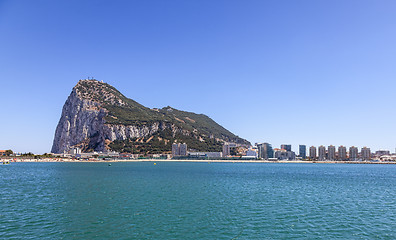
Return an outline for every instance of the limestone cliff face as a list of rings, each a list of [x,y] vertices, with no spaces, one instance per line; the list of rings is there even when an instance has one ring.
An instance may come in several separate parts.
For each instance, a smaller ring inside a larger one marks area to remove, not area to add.
[[[182,135],[189,136],[191,132],[180,129],[173,124],[162,122],[156,122],[148,125],[141,126],[129,125],[120,125],[104,124],[103,130],[105,139],[109,139],[110,141],[121,140],[125,140],[131,138],[137,138],[149,136],[159,131],[162,131],[166,129],[170,129],[173,136],[177,133],[184,134]]]
[[[69,150],[70,147],[80,143],[89,137],[99,133],[103,131],[104,121],[103,117],[106,115],[105,109],[101,109],[98,103],[90,100],[82,99],[78,94],[77,89],[74,88],[64,105],[61,117],[57,127],[51,152],[56,153],[62,153]]]
[[[185,131],[172,124],[160,121],[145,125],[132,125],[106,124],[105,116],[108,114],[108,110],[102,106],[102,104],[90,98],[85,94],[78,90],[79,83],[72,91],[63,107],[62,114],[56,130],[51,153],[62,153],[66,152],[72,147],[77,146],[83,149],[89,149],[97,151],[105,151],[109,150],[106,144],[106,140],[112,141],[119,140],[123,140],[148,136],[168,128],[172,131],[173,135],[180,133],[184,135],[190,135],[189,131]],[[112,104],[116,104],[122,106],[126,104],[115,96],[110,96],[107,100]]]
[[[123,146],[126,148],[132,138],[137,143],[148,143],[151,139],[139,140],[135,138],[143,138],[155,135],[157,151],[159,146],[170,150],[170,143],[177,141],[188,141],[198,149],[211,145],[214,140],[221,146],[220,142],[231,141],[245,143],[250,143],[234,135],[203,114],[198,114],[180,111],[169,107],[161,109],[150,109],[126,97],[113,87],[97,80],[80,80],[71,93],[63,107],[62,114],[56,130],[51,152],[56,153],[68,152],[71,147],[79,147],[86,151],[106,151],[111,150],[111,143],[117,140],[124,141]],[[123,151],[122,147],[118,150]]]

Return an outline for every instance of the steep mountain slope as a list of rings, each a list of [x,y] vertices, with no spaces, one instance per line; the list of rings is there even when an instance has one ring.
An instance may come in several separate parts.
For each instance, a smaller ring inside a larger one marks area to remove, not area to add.
[[[232,142],[247,145],[251,144],[227,130],[205,115],[182,111],[169,107],[158,109],[151,109],[144,106],[131,99],[127,98],[116,89],[108,84],[94,80],[80,80],[73,89],[64,106],[61,117],[56,130],[52,149],[52,153],[63,153],[71,147],[80,147],[85,151],[104,151],[113,150],[121,152],[127,152],[145,154],[171,152],[171,144],[175,142],[186,142],[189,148],[201,151],[220,151],[224,142]]]

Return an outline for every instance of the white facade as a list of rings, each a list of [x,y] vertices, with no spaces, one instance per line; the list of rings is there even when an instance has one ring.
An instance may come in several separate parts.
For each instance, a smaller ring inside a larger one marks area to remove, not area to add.
[[[183,143],[185,144],[177,143],[178,144],[174,143],[176,144],[172,144],[172,155],[175,156],[187,156],[187,144]]]
[[[309,149],[309,158],[312,159],[316,159],[317,155],[316,150],[317,150],[315,146],[311,146]]]
[[[217,158],[222,158],[223,156],[222,152],[189,152],[188,154],[189,156],[200,157]]]
[[[319,160],[325,160],[326,158],[326,148],[323,146],[319,146],[318,149],[318,156]]]
[[[371,152],[370,148],[364,147],[361,149],[361,156],[363,160],[370,160],[371,158]]]
[[[335,160],[336,158],[336,151],[335,146],[331,145],[329,146],[328,147],[328,155],[327,159],[330,160]]]
[[[357,160],[358,158],[358,148],[353,146],[349,148],[349,160]]]
[[[346,148],[345,146],[339,146],[338,149],[338,159],[341,160],[345,160],[347,159],[347,155]]]
[[[248,149],[246,152],[246,156],[249,156],[257,158],[258,157],[258,153],[254,150],[252,149]]]
[[[225,157],[230,155],[230,145],[228,144],[224,144],[223,146],[222,155]]]

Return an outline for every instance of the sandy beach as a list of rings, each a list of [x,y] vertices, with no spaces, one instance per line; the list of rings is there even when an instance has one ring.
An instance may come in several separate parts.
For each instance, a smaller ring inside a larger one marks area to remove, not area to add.
[[[90,162],[196,162],[219,163],[299,163],[314,164],[318,163],[323,164],[396,164],[396,162],[389,162],[357,161],[314,161],[292,160],[287,161],[285,160],[274,161],[262,160],[242,160],[244,159],[238,160],[233,159],[227,160],[206,160],[184,159],[176,159],[178,160],[172,159],[123,159],[101,160],[97,159],[81,160],[66,158],[44,158],[40,159],[18,158],[2,158],[0,161],[21,162],[73,162],[77,163]]]

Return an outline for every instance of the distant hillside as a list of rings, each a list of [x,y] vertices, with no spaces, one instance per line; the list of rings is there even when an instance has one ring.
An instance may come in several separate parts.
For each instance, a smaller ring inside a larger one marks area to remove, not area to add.
[[[144,106],[131,99],[127,98],[111,85],[94,80],[80,80],[73,89],[63,108],[62,115],[56,130],[52,152],[61,153],[74,146],[80,147],[85,151],[113,151],[144,154],[165,153],[171,151],[171,144],[175,142],[184,142],[188,144],[188,148],[200,151],[220,151],[224,142],[232,142],[241,144],[250,145],[249,142],[235,135],[205,115],[182,111],[169,107],[158,109],[151,109]]]

